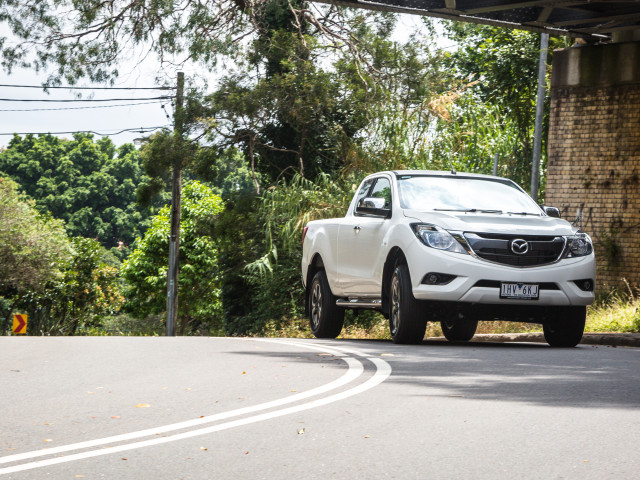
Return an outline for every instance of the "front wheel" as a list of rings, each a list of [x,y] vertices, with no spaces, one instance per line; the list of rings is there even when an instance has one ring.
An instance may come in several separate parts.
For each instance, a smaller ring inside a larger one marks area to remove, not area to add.
[[[414,344],[419,343],[423,340],[426,329],[426,320],[421,308],[421,304],[413,295],[408,267],[405,265],[400,265],[396,267],[391,280],[389,297],[390,305],[389,325],[393,342],[399,344]]]
[[[324,270],[320,270],[315,275],[312,280],[309,293],[309,300],[310,327],[313,334],[316,338],[336,338],[340,333],[342,329],[344,320],[344,309],[336,306],[336,298],[332,293]]]
[[[467,342],[474,336],[478,325],[478,320],[468,319],[449,319],[440,321],[443,334],[448,341],[457,342]]]
[[[543,324],[544,337],[548,344],[553,347],[574,347],[581,341],[584,331],[586,316],[586,307],[582,306],[575,306],[573,307],[559,307],[555,316],[552,320],[548,321]]]

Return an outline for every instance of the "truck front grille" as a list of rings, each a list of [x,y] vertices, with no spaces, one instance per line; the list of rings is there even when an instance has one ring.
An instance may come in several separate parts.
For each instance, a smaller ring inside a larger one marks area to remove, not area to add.
[[[566,240],[560,236],[543,236],[477,233],[465,233],[464,236],[473,252],[479,257],[485,260],[501,264],[519,267],[528,267],[549,264],[559,260],[564,251]],[[512,248],[513,241],[524,240],[526,245],[525,253],[515,253],[519,250]]]

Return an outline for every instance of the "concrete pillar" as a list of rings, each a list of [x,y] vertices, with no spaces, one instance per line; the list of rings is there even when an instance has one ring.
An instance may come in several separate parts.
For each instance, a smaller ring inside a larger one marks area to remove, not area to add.
[[[548,145],[548,163],[545,204],[560,207],[563,218],[572,221],[581,214],[583,229],[594,238],[598,265],[598,290],[603,291],[613,287],[625,288],[625,281],[636,287],[640,286],[640,40],[605,45],[573,47],[554,51],[551,90],[551,106]]]

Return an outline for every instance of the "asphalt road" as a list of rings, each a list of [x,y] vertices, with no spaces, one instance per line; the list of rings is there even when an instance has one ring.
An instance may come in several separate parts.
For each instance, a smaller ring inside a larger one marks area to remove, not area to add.
[[[387,342],[189,338],[81,337],[74,338],[2,337],[0,345],[0,479],[331,479],[391,478],[402,479],[516,478],[637,479],[640,465],[640,349],[581,345],[573,349],[552,349],[540,343],[475,343],[459,345],[430,341],[418,346],[397,346]]]

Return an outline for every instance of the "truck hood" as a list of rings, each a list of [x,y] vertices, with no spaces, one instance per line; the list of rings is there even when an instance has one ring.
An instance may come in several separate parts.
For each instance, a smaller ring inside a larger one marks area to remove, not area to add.
[[[511,214],[498,214],[451,212],[437,212],[431,211],[423,212],[412,210],[405,210],[404,215],[409,219],[413,219],[418,222],[434,224],[447,230],[454,231],[485,233],[499,233],[519,235],[551,235],[555,236],[575,234],[578,229],[574,227],[568,222],[559,218],[530,216]]]

